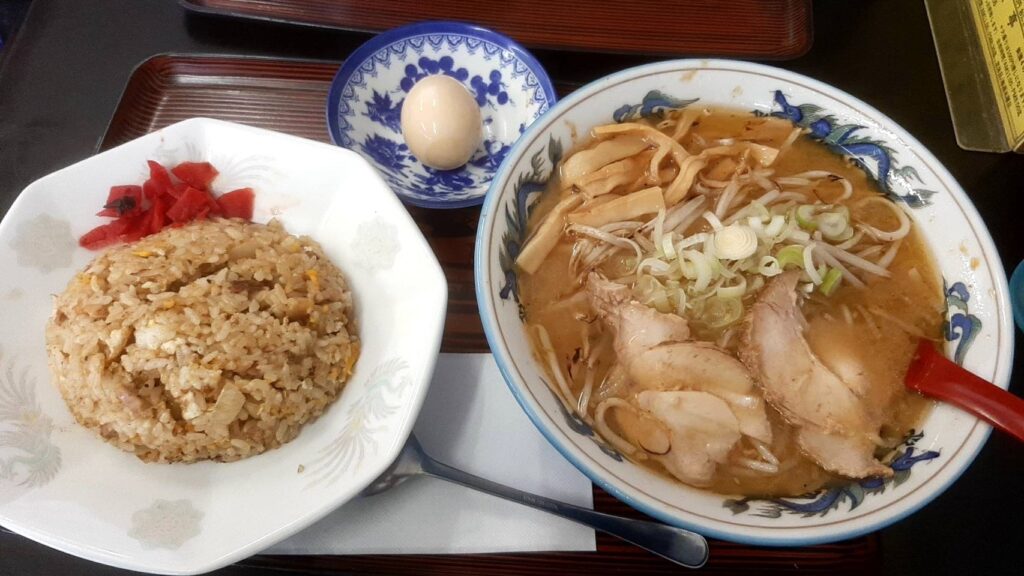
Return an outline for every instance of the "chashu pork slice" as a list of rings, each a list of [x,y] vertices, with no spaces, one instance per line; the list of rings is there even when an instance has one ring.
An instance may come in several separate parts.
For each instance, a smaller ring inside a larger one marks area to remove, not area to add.
[[[592,304],[615,334],[614,345],[617,358],[630,381],[639,389],[657,391],[687,390],[708,392],[717,396],[727,403],[738,420],[741,432],[766,444],[771,444],[772,435],[763,400],[756,392],[752,377],[744,365],[726,352],[709,343],[690,340],[690,332],[686,320],[674,314],[666,314],[634,301],[628,287],[608,281],[595,274],[590,274],[587,286]]]
[[[798,427],[797,440],[802,451],[827,470],[853,478],[892,475],[892,470],[874,458],[875,440],[878,436],[879,424],[870,417],[864,402],[851,386],[826,367],[814,354],[803,335],[803,320],[797,307],[796,294],[799,272],[789,271],[772,279],[762,292],[748,315],[744,344],[741,349],[741,358],[763,388],[765,398],[792,424]]]

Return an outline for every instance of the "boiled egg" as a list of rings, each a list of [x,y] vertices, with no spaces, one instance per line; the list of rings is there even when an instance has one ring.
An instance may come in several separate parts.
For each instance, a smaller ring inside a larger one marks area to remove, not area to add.
[[[415,84],[405,99],[401,113],[401,124],[403,136],[410,152],[423,164],[437,169],[450,170],[464,165],[474,154],[482,141],[482,124],[480,108],[472,95],[459,81],[444,75],[435,75],[424,78]]]

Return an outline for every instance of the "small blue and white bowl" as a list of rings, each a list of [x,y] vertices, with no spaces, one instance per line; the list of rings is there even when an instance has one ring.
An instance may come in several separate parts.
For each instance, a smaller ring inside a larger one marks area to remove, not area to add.
[[[501,162],[526,128],[555,104],[556,95],[549,77],[536,59],[516,42],[500,34],[478,26],[454,22],[423,22],[394,29],[378,35],[353,52],[334,78],[327,100],[327,122],[332,142],[358,152],[378,170],[396,193],[407,203],[430,208],[456,208],[480,204]],[[480,105],[483,122],[483,142],[466,165],[454,170],[438,170],[425,166],[410,153],[403,140],[400,123],[403,101],[415,83],[429,75],[445,74],[464,84]]]

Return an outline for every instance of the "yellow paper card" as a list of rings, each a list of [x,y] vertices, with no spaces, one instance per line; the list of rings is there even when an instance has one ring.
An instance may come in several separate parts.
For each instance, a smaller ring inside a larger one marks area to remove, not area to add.
[[[978,33],[982,50],[988,69],[1008,142],[1015,148],[1020,148],[1024,143],[1024,2],[1012,0],[971,0],[971,10]]]

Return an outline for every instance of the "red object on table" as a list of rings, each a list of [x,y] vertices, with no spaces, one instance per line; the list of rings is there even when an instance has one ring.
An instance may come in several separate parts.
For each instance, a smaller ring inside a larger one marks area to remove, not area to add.
[[[182,224],[195,219],[203,219],[208,215],[220,215],[221,210],[215,199],[208,192],[191,186],[186,187],[184,192],[171,208],[167,210],[166,216],[174,223]]]
[[[231,218],[241,218],[247,220],[251,220],[253,215],[254,205],[254,191],[247,187],[226,193],[218,197],[216,201],[222,212],[224,217]]]
[[[910,389],[959,407],[1024,442],[1024,399],[1017,396],[973,374],[942,355],[930,341],[921,340],[914,360],[905,378],[905,385]]]
[[[208,187],[218,175],[217,169],[207,162],[182,162],[169,171],[159,163],[149,160],[150,178],[142,185],[119,185],[111,187],[105,204],[98,216],[116,218],[113,222],[100,225],[80,237],[79,244],[84,248],[95,250],[121,242],[132,242],[158,232],[168,225],[178,227],[192,221],[221,216],[252,220],[255,192],[250,188],[241,188],[215,199]],[[174,182],[171,173],[180,181]]]
[[[164,205],[172,205],[174,201],[179,195],[168,171],[164,166],[152,160],[147,160],[150,171],[150,177],[143,185],[143,193],[145,197],[151,201],[159,197],[164,198]]]
[[[88,249],[95,250],[118,243],[122,234],[127,227],[127,220],[115,220],[113,221],[96,227],[80,237],[79,242],[80,246]]]
[[[91,250],[95,250],[115,244],[125,242],[132,242],[140,239],[149,233],[149,218],[148,213],[121,217],[106,224],[100,225],[83,235],[79,240],[80,246]]]
[[[194,188],[205,191],[209,191],[209,186],[219,173],[209,162],[183,162],[171,169],[171,173],[183,182]]]

